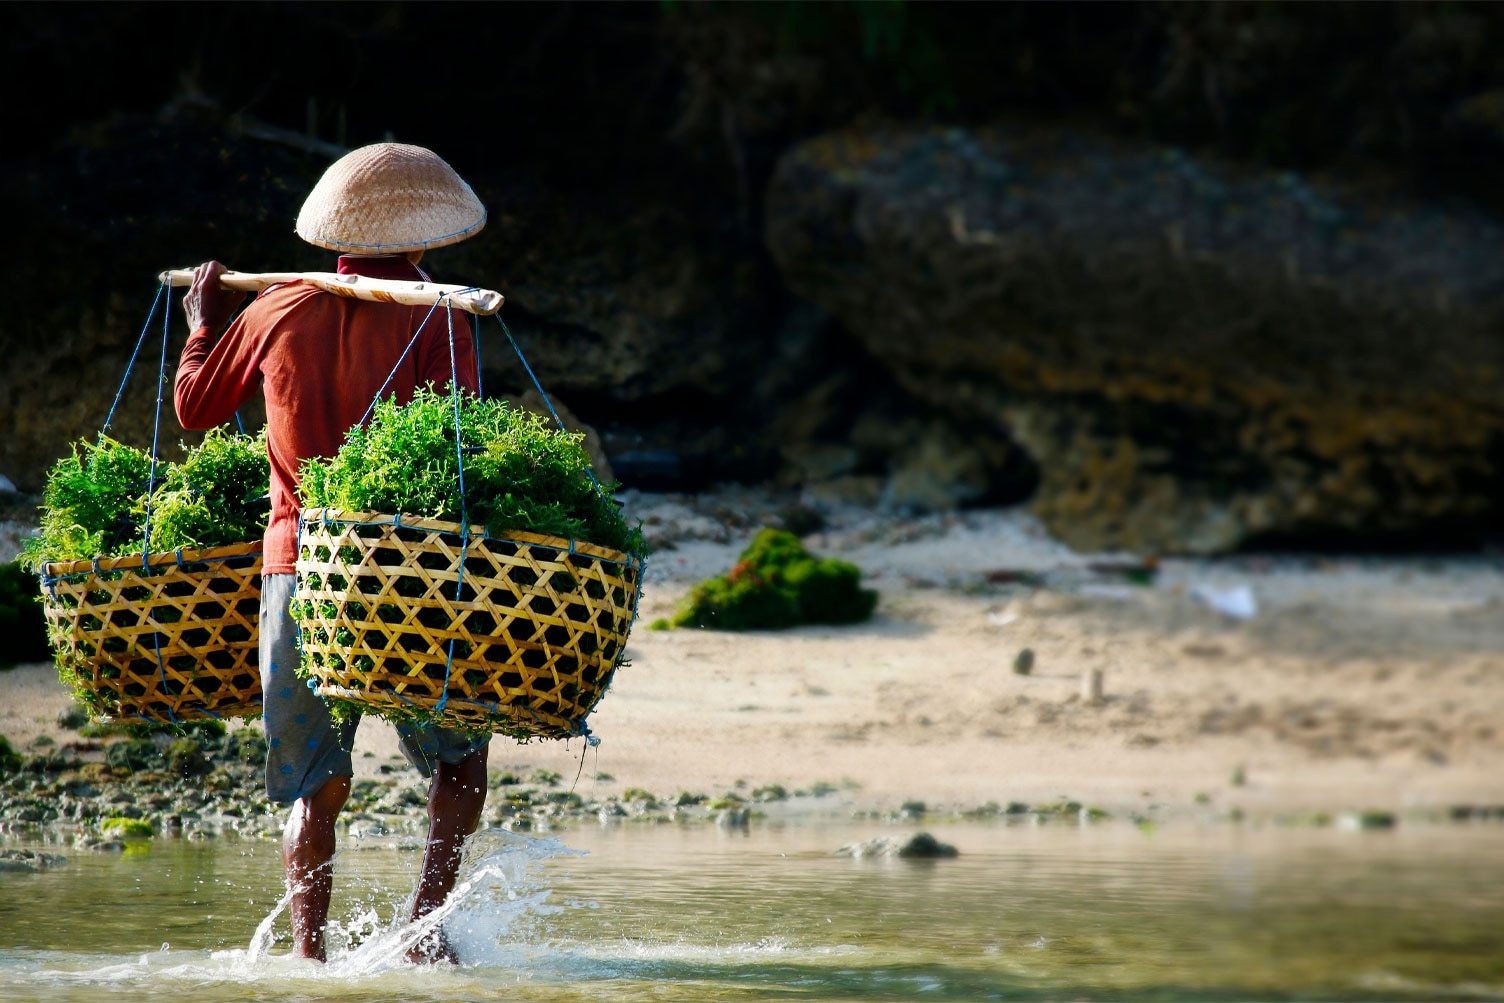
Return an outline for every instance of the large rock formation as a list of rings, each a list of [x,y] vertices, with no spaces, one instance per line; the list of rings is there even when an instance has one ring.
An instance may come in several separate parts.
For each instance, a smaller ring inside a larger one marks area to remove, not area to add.
[[[1261,537],[1463,531],[1494,524],[1504,508],[1504,228],[1462,209],[1407,207],[1379,194],[1335,188],[1290,174],[1258,173],[1201,161],[1172,149],[1131,146],[1059,132],[857,129],[821,136],[793,148],[780,162],[767,195],[766,242],[790,288],[830,313],[909,392],[976,430],[1024,445],[1040,468],[1035,507],[1056,534],[1076,547],[1215,553]]]

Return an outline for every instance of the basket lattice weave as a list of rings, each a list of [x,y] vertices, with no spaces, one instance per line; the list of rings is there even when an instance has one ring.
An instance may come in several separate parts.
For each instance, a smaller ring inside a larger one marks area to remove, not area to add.
[[[295,611],[302,630],[303,666],[319,695],[346,701],[380,716],[413,718],[450,727],[528,737],[563,738],[589,734],[584,721],[608,687],[622,657],[640,591],[641,561],[627,554],[581,542],[524,532],[493,538],[472,526],[467,540],[457,523],[384,514],[305,509],[300,530]]]
[[[84,701],[95,715],[106,720],[172,722],[260,715],[262,694],[257,655],[262,554],[260,541],[221,547],[46,564],[40,577],[49,634],[61,678],[76,683]]]

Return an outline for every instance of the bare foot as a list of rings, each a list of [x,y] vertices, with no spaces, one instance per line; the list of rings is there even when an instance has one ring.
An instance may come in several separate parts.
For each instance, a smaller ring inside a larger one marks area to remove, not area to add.
[[[406,958],[410,963],[422,965],[446,963],[458,965],[458,959],[442,928],[442,926],[426,935],[406,953]]]

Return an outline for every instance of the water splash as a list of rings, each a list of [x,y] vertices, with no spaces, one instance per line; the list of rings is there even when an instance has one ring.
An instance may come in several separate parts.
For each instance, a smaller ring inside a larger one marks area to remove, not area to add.
[[[524,963],[533,947],[515,936],[531,919],[556,914],[566,907],[548,904],[551,889],[541,882],[537,872],[544,862],[557,857],[585,855],[554,838],[516,835],[502,830],[483,830],[467,841],[460,877],[445,905],[416,921],[406,920],[411,900],[399,904],[387,920],[373,903],[359,903],[345,916],[330,920],[330,961],[325,965],[274,951],[277,924],[288,912],[292,893],[285,893],[260,922],[246,947],[208,952],[163,951],[140,955],[134,963],[96,957],[71,957],[60,968],[49,964],[31,972],[10,972],[37,989],[93,992],[101,987],[150,989],[154,994],[232,985],[247,987],[254,998],[273,998],[310,993],[322,997],[363,998],[375,982],[386,992],[412,991],[420,999],[448,984],[451,990],[467,984],[466,970],[497,969]],[[442,925],[461,963],[460,970],[410,965],[406,952]]]
[[[245,953],[247,963],[254,964],[268,957],[271,946],[275,939],[274,930],[275,921],[290,905],[293,895],[290,887],[267,916],[259,924]]]

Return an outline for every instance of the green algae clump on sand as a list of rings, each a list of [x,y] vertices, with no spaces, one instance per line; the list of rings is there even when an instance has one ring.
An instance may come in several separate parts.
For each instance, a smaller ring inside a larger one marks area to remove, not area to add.
[[[783,629],[806,624],[851,624],[869,619],[878,599],[876,591],[860,588],[861,569],[849,562],[811,555],[793,533],[766,527],[759,531],[728,574],[703,581],[692,589],[678,613],[670,620],[660,620],[651,625],[656,629],[685,626],[732,630],[762,630]]]

